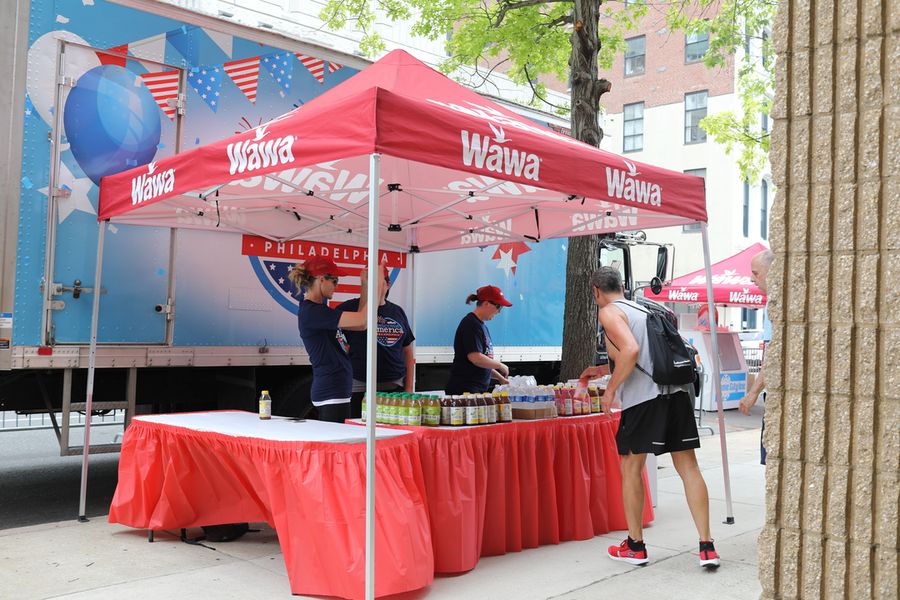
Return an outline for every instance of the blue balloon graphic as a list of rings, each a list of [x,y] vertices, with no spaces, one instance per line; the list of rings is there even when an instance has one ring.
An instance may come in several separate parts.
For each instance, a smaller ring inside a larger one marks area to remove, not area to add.
[[[150,162],[156,153],[160,138],[161,126],[158,106],[147,88],[143,86],[134,73],[122,67],[111,65],[103,65],[87,71],[78,81],[66,99],[64,117],[65,132],[73,155],[87,176],[98,185],[101,177],[123,171]]]

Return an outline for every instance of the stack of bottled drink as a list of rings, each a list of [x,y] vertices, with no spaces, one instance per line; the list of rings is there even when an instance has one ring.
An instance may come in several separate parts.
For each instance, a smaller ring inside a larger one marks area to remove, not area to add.
[[[376,423],[380,424],[406,426],[449,426],[482,425],[507,422],[512,422],[512,414],[508,395],[500,393],[466,394],[455,396],[441,396],[407,393],[385,393],[379,392],[376,397]],[[362,407],[362,420],[366,420],[367,401],[364,397]]]
[[[585,415],[602,412],[600,403],[601,393],[599,387],[592,385],[587,386],[578,382],[574,384],[570,383],[566,384],[561,383],[553,386],[554,398],[558,414],[562,416],[570,416]]]

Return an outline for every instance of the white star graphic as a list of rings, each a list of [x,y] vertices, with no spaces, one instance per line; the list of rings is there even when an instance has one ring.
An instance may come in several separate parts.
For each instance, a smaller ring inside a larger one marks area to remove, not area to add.
[[[507,252],[500,250],[500,258],[498,262],[497,268],[504,270],[508,277],[511,273],[511,269],[517,267],[516,263],[513,259],[513,251],[511,250]]]
[[[75,211],[81,211],[90,214],[96,215],[96,211],[88,198],[88,194],[94,183],[88,178],[76,178],[64,162],[60,162],[60,169],[58,187],[67,186],[71,191],[69,198],[58,198],[58,223],[62,223]],[[48,197],[48,187],[43,187],[38,191]]]
[[[269,268],[273,271],[276,269],[276,265],[274,264],[270,264]]]
[[[279,285],[283,285],[285,280],[283,279],[285,278],[279,278],[278,281]]]

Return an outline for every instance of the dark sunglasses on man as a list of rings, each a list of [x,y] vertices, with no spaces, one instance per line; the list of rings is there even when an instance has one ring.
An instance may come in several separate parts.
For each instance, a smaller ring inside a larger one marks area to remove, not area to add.
[[[324,279],[331,282],[336,285],[340,279],[336,276],[330,275],[324,275],[323,278]]]

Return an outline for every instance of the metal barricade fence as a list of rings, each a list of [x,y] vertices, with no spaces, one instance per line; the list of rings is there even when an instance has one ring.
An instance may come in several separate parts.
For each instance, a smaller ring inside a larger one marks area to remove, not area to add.
[[[47,411],[0,411],[0,431],[31,429],[51,429],[53,424]],[[124,424],[124,410],[113,410],[94,415],[91,421],[92,425]],[[85,415],[81,412],[73,412],[70,417],[71,427],[84,426]],[[62,420],[62,413],[56,412],[57,421]]]
[[[745,360],[749,373],[754,374],[759,373],[762,367],[764,352],[764,348],[750,348],[744,347],[743,350]]]

